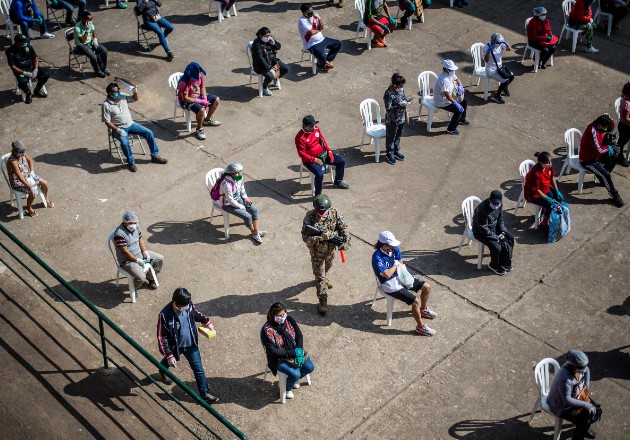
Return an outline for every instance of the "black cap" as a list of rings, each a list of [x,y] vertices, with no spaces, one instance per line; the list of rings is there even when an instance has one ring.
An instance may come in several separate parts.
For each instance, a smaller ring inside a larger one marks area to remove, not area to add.
[[[318,121],[317,121],[313,115],[308,115],[303,118],[302,123],[303,126],[315,125],[316,124],[320,122]]]
[[[14,38],[14,43],[16,43],[23,42],[27,40],[27,37],[23,34],[17,34]]]
[[[490,200],[491,202],[496,204],[501,203],[502,199],[502,194],[501,192],[497,190],[493,190],[490,195]]]

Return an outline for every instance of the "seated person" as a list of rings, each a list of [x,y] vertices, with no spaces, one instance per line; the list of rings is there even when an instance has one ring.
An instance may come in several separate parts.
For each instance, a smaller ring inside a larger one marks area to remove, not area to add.
[[[259,230],[259,214],[257,209],[249,198],[244,188],[243,175],[243,166],[239,163],[234,162],[229,164],[225,169],[223,176],[216,181],[219,182],[219,198],[213,201],[215,206],[236,216],[244,220],[246,226],[250,229],[251,233],[252,239],[258,243],[262,243],[262,238],[267,235],[267,231],[263,231]]]
[[[21,31],[27,38],[29,40],[31,39],[29,31],[29,27],[35,23],[39,25],[41,39],[50,39],[54,38],[54,34],[48,32],[46,22],[43,16],[38,9],[35,0],[12,0],[9,9],[9,16],[12,22],[20,26]]]
[[[263,93],[266,97],[272,95],[269,85],[277,79],[284,76],[288,71],[288,66],[276,56],[277,52],[281,49],[281,44],[272,37],[269,28],[263,26],[257,32],[251,48],[253,69],[258,74],[264,76],[263,87]]]
[[[319,15],[314,12],[311,3],[305,3],[301,5],[302,15],[298,22],[298,30],[302,38],[303,47],[311,53],[317,60],[317,65],[320,71],[325,72],[334,67],[332,63],[341,47],[341,41],[323,36],[324,23]]]
[[[536,7],[533,11],[535,16],[530,18],[527,27],[528,46],[540,51],[539,69],[545,69],[547,62],[555,52],[557,48],[558,38],[552,32],[550,24],[547,15],[547,10],[543,7]]]
[[[206,73],[200,65],[194,61],[188,64],[179,82],[177,88],[178,101],[181,107],[196,114],[196,120],[197,124],[196,135],[198,139],[202,140],[207,139],[203,127],[204,122],[211,126],[219,126],[221,122],[212,118],[220,102],[219,97],[206,92],[204,77]]]
[[[91,12],[87,11],[83,11],[80,15],[80,21],[75,25],[74,32],[74,42],[77,49],[88,58],[96,75],[102,78],[109,75],[107,68],[107,50],[103,45],[99,44],[96,37],[96,33]]]
[[[164,258],[161,254],[148,250],[139,227],[139,217],[137,213],[133,211],[126,211],[123,215],[121,223],[114,232],[113,240],[116,248],[116,255],[120,267],[133,276],[135,280],[135,287],[138,288],[144,283],[148,283],[148,287],[153,290],[157,289],[157,285],[150,270],[145,275],[144,266],[150,264],[156,273],[159,273],[162,267]]]
[[[582,32],[584,35],[587,47],[585,52],[592,53],[597,53],[600,51],[593,46],[592,45],[592,41],[594,30],[598,27],[593,21],[593,13],[591,7],[590,7],[594,0],[576,0],[576,1],[571,10],[568,18],[569,26]]]
[[[464,92],[463,85],[460,79],[456,76],[455,72],[458,68],[452,60],[442,60],[443,72],[436,78],[433,89],[434,91],[433,100],[435,105],[453,114],[447,129],[447,133],[453,135],[461,134],[457,128],[460,123],[463,125],[469,125],[470,123],[466,118],[467,101],[463,97]]]
[[[619,24],[622,19],[628,14],[628,9],[630,5],[627,1],[623,0],[601,0],[600,3],[601,11],[607,13],[612,14],[613,18],[612,23],[612,29],[614,30],[619,29]]]
[[[25,34],[17,34],[14,39],[15,43],[5,51],[8,63],[17,80],[18,86],[26,95],[25,100],[26,105],[32,103],[32,96],[28,81],[37,80],[37,85],[34,90],[34,94],[39,97],[46,98],[47,94],[44,86],[48,80],[50,76],[47,69],[39,67],[39,59],[34,49],[29,43]]]
[[[511,46],[505,40],[501,34],[496,33],[491,36],[490,42],[483,47],[483,54],[485,65],[485,72],[487,77],[495,80],[500,83],[497,92],[493,94],[492,99],[499,104],[505,103],[501,95],[510,96],[508,88],[509,84],[513,81],[514,77],[513,73],[510,70],[510,76],[504,79],[499,72],[499,70],[502,66],[502,57],[505,51],[511,51]]]
[[[491,262],[488,267],[492,271],[501,276],[512,270],[512,255],[514,244],[514,237],[508,232],[503,220],[502,207],[502,195],[500,191],[496,190],[491,192],[490,197],[481,202],[475,209],[472,221],[472,229],[475,239],[488,247],[491,255]]]
[[[165,18],[161,16],[158,9],[161,5],[161,0],[137,0],[136,12],[142,16],[144,25],[156,34],[160,42],[166,53],[168,62],[173,60],[174,56],[168,45],[168,42],[166,38],[174,29],[173,25]],[[163,27],[165,31],[161,31]]]
[[[86,6],[86,0],[50,0],[50,5],[51,9],[59,10],[60,9],[65,9],[66,11],[65,23],[68,25],[73,26],[76,24],[76,20],[74,20],[73,15],[74,9],[74,5],[78,6],[79,9],[78,16],[85,10]]]
[[[384,38],[387,34],[392,33],[397,21],[391,16],[385,0],[366,0],[365,9],[364,24],[370,29],[374,36],[372,40],[372,45],[375,47],[387,47],[387,43]]]
[[[383,231],[379,235],[372,258],[372,267],[375,275],[381,285],[382,290],[387,294],[411,306],[411,312],[417,324],[415,330],[417,334],[424,336],[432,336],[437,332],[424,323],[423,319],[433,319],[439,315],[427,306],[431,288],[429,284],[424,281],[413,277],[413,287],[407,288],[398,279],[398,269],[404,267],[403,257],[399,247],[400,243],[390,231]],[[420,292],[420,303],[414,293]]]
[[[560,210],[559,203],[564,201],[564,197],[558,189],[554,170],[552,166],[551,157],[548,152],[536,152],[535,156],[538,160],[537,164],[532,167],[525,177],[524,194],[525,200],[542,207],[541,220],[541,225],[547,225],[550,213],[553,208]]]
[[[413,20],[412,16],[415,14],[419,18],[423,13],[423,4],[422,0],[398,0],[398,6],[401,11],[404,11],[404,14],[399,24],[400,28],[403,29],[407,28],[409,21],[407,20]]]

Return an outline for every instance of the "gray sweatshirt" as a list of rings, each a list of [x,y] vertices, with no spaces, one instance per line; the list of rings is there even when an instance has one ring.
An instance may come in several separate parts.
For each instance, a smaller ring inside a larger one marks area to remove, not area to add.
[[[562,411],[573,407],[584,408],[590,412],[592,405],[584,401],[573,398],[574,392],[574,387],[579,386],[580,391],[583,386],[590,387],[590,371],[587,366],[579,381],[576,381],[572,370],[569,363],[565,363],[555,376],[552,381],[547,399],[547,403],[552,413],[559,416]]]

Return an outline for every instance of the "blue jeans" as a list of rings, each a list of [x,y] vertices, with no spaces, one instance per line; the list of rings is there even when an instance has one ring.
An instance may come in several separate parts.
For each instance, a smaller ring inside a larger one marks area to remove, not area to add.
[[[168,55],[170,52],[166,38],[174,29],[173,25],[167,20],[164,18],[162,18],[156,22],[147,21],[146,19],[143,19],[145,25],[149,28],[154,32],[155,32],[162,46]],[[161,28],[165,28],[163,32]]]
[[[335,58],[337,54],[341,47],[341,42],[338,40],[326,37],[321,42],[316,44],[307,50],[317,58],[318,64],[320,68],[325,66],[326,61],[332,62]],[[325,53],[328,48],[328,55]]]
[[[314,183],[315,185],[315,195],[319,195],[322,191],[323,179],[324,174],[321,166],[316,163],[312,162],[310,163],[305,163],[303,164],[309,171],[315,175]],[[334,163],[327,165],[335,167],[335,183],[340,183],[343,181],[345,165],[345,161],[342,157],[338,155],[333,153]]]
[[[51,5],[51,9],[59,10],[60,9],[64,9],[67,11],[65,21],[70,22],[73,17],[73,13],[74,9],[73,3],[77,5],[79,9],[79,15],[85,10],[86,6],[86,0],[71,0],[67,1],[61,0],[57,0],[56,5]]]
[[[153,134],[151,130],[139,124],[134,122],[130,127],[122,128],[128,135],[124,137],[120,136],[115,130],[112,135],[120,142],[122,151],[127,158],[129,164],[133,164],[135,160],[129,145],[129,135],[139,135],[146,140],[149,147],[151,156],[158,156],[158,147]]]
[[[298,382],[301,378],[314,371],[314,365],[309,357],[308,359],[305,359],[303,366],[299,368],[290,364],[283,360],[279,360],[277,370],[287,375],[286,391],[291,391],[294,384]]]
[[[200,397],[207,395],[209,391],[207,385],[206,378],[202,363],[198,346],[191,346],[184,348],[180,348],[180,353],[187,359],[194,374]],[[169,368],[167,359],[163,357],[161,363],[165,368]]]
[[[403,131],[404,125],[404,122],[399,124],[395,122],[386,125],[386,150],[387,154],[392,155],[400,152],[400,139]]]
[[[21,31],[27,38],[29,40],[31,39],[29,31],[29,24],[34,23],[36,22],[29,22],[23,21],[18,23],[20,27]],[[42,19],[42,23],[40,25],[38,22],[40,29],[40,34],[48,33],[46,21],[41,13],[34,18],[38,17]]]

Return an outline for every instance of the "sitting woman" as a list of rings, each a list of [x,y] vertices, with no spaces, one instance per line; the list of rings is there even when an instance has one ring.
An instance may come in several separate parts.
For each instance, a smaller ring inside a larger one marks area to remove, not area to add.
[[[156,34],[161,44],[165,51],[169,62],[173,60],[174,56],[168,45],[168,42],[166,38],[174,29],[173,25],[165,18],[161,16],[158,7],[162,6],[161,0],[137,0],[136,12],[140,15],[142,15],[144,25]]]
[[[547,225],[550,213],[554,206],[559,210],[558,204],[565,199],[558,189],[554,171],[552,166],[551,157],[548,152],[536,152],[534,156],[538,158],[538,163],[532,167],[525,177],[524,194],[525,200],[542,207],[541,220],[541,225]]]
[[[269,28],[263,26],[256,34],[256,38],[252,43],[251,51],[253,68],[256,73],[264,76],[263,91],[264,96],[271,96],[272,92],[270,91],[269,86],[272,82],[275,82],[277,78],[283,77],[288,71],[288,66],[279,59],[276,55],[281,48],[281,44],[271,36]]]
[[[206,92],[204,78],[206,73],[197,62],[191,62],[186,68],[179,81],[177,89],[178,101],[181,107],[196,114],[197,129],[196,134],[198,139],[202,140],[206,139],[203,127],[204,122],[211,126],[220,126],[220,122],[212,118],[220,102],[219,97]]]
[[[571,28],[576,29],[584,33],[585,40],[587,45],[586,52],[591,53],[597,53],[600,51],[591,45],[594,31],[597,27],[593,20],[593,13],[591,7],[590,7],[594,0],[577,0],[570,12],[568,19],[569,23],[568,23]]]
[[[259,214],[257,209],[247,195],[244,187],[243,176],[243,166],[239,163],[234,162],[229,164],[225,169],[225,174],[223,175],[219,190],[220,195],[218,200],[213,202],[217,207],[244,220],[246,226],[250,229],[251,233],[252,239],[258,243],[262,243],[262,237],[267,236],[267,231],[259,231]]]
[[[32,217],[38,215],[32,207],[35,197],[38,193],[38,186],[44,194],[47,206],[52,209],[54,205],[48,198],[48,182],[35,174],[33,161],[25,151],[22,141],[16,140],[12,142],[12,151],[6,163],[8,174],[9,186],[14,190],[27,194],[27,202],[26,211],[27,215]]]
[[[384,231],[379,234],[378,241],[374,246],[376,250],[372,257],[372,267],[375,275],[381,285],[382,290],[388,295],[402,301],[411,306],[412,314],[417,324],[415,332],[423,336],[432,336],[437,332],[424,323],[422,318],[433,319],[439,315],[428,307],[428,301],[431,289],[429,284],[424,281],[413,277],[413,286],[409,289],[402,285],[398,277],[398,268],[404,268],[401,252],[398,247],[400,243],[390,231]],[[415,294],[420,292],[420,303]]]
[[[536,7],[533,11],[535,15],[528,20],[527,27],[528,45],[533,48],[540,51],[539,69],[545,69],[547,62],[555,52],[557,48],[558,37],[553,35],[549,21],[547,17],[547,10],[543,7]]]
[[[513,73],[508,68],[509,76],[505,77],[501,75],[500,70],[502,66],[502,56],[505,51],[511,51],[510,45],[506,42],[501,34],[496,33],[491,36],[490,43],[484,46],[483,53],[485,65],[485,71],[488,78],[492,78],[500,83],[498,90],[491,98],[496,102],[502,104],[505,102],[501,96],[502,94],[509,97],[510,95],[508,88],[508,85],[513,81],[514,77]]]
[[[299,388],[299,380],[314,371],[314,365],[307,353],[303,348],[303,336],[297,323],[292,317],[288,315],[284,304],[276,302],[272,305],[267,314],[267,320],[261,330],[260,338],[266,352],[268,369],[275,375],[279,372],[287,375],[286,390],[286,398],[290,399],[294,397],[292,390]]]
[[[364,24],[370,29],[374,36],[372,40],[372,45],[375,47],[387,47],[387,43],[384,38],[384,36],[391,33],[397,21],[391,16],[386,1],[384,0],[366,0],[365,6]]]

